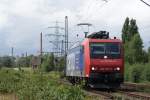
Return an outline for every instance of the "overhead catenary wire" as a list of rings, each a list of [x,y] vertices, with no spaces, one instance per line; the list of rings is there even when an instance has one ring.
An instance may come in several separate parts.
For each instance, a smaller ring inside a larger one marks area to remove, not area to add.
[[[99,8],[102,8],[106,3],[108,3],[108,0],[92,0],[92,1],[89,1],[86,7],[86,10],[84,12],[85,15],[76,15],[77,19],[78,19],[78,23],[83,22],[83,20],[89,21],[89,18],[93,17],[94,15],[91,14],[91,12],[93,12],[92,8],[93,8],[99,5],[99,1],[103,1],[103,3],[99,6]],[[83,14],[83,11],[82,14]],[[87,15],[85,16],[85,15]],[[83,18],[84,18],[84,19]],[[82,21],[81,21],[82,20]]]
[[[95,5],[96,7],[96,4],[93,0],[91,3],[90,1],[87,7],[86,16],[87,14],[86,19],[87,21],[89,17],[90,16],[91,10]]]
[[[100,9],[101,8],[107,3],[110,1],[108,0],[90,0],[87,4],[85,8],[87,8],[83,10],[85,11],[81,13],[81,12],[76,15],[76,17],[78,20],[77,19],[78,22],[76,23],[82,23],[84,21],[89,22],[89,18],[94,18],[92,17],[96,15],[92,14],[93,10],[92,8],[97,7]],[[81,25],[80,30],[82,30],[83,32],[84,28],[83,25],[82,27]],[[101,3],[98,1],[103,1]],[[76,32],[80,32],[76,30],[75,30]],[[85,15],[83,15],[84,12]],[[72,32],[76,33],[74,31]],[[78,26],[77,28],[79,28]]]
[[[89,16],[91,19],[94,15],[95,14],[91,14],[92,8],[96,7],[97,6],[99,6],[100,9],[101,8],[109,1],[105,0],[100,0],[103,1],[101,5],[100,3],[100,6],[99,5],[99,0],[96,0],[96,2],[92,2],[92,4],[88,5],[87,13],[87,17],[86,20],[89,20]]]
[[[98,8],[102,8],[108,2],[108,0],[100,0],[100,1],[103,1],[102,4],[99,5],[99,0],[94,0],[94,1],[93,0],[88,2],[87,6],[85,11],[85,14],[86,16],[84,16],[84,20],[86,20],[86,22],[89,22],[89,18],[91,18],[96,15],[91,13],[91,12],[93,12],[93,9],[91,8],[98,7]],[[83,26],[81,26],[81,28],[83,30]],[[78,18],[79,20],[78,21],[80,20],[81,21],[81,18],[80,19]],[[80,23],[82,23],[80,22]],[[83,16],[82,16],[83,17]],[[83,21],[82,21],[83,22]]]
[[[143,0],[139,0],[148,6],[150,7],[150,4]]]

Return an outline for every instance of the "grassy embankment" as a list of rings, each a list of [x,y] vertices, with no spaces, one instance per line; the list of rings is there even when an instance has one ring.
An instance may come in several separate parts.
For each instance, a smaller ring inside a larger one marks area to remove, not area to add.
[[[5,99],[8,100],[18,99],[21,100],[82,100],[89,99],[89,100],[93,99],[93,97],[85,95],[80,86],[69,86],[60,82],[59,83],[60,76],[61,78],[60,73],[56,72],[45,73],[41,73],[37,71],[33,72],[34,71],[18,71],[7,69],[1,69],[0,72],[0,97],[1,99],[4,95],[5,96],[9,99]],[[8,98],[10,97],[11,99]]]
[[[0,99],[4,96],[8,98],[9,99],[4,99],[7,100],[13,100],[13,98],[21,100],[83,100],[88,99],[90,100],[94,98],[86,95],[85,95],[80,86],[69,86],[65,84],[62,84],[59,80],[61,76],[60,73],[56,72],[45,73],[41,73],[37,71],[32,71],[28,69],[25,69],[21,71],[17,71],[12,69],[1,69],[0,72]],[[132,65],[126,64],[125,71],[125,81],[144,83],[150,84],[150,63],[148,64],[136,64]],[[143,90],[146,91],[150,91],[148,88],[147,90]]]

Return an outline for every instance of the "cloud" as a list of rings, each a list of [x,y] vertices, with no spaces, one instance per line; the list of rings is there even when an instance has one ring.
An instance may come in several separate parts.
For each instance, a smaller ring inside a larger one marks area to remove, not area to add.
[[[55,25],[54,21],[58,20],[59,21],[64,22],[64,17],[67,15],[69,18],[69,30],[70,40],[72,40],[76,41],[75,38],[78,39],[75,34],[79,34],[79,36],[83,38],[84,36],[83,32],[83,28],[75,26],[79,23],[84,22],[88,22],[94,25],[90,28],[90,32],[102,30],[106,30],[110,32],[112,36],[116,36],[120,37],[121,33],[121,29],[125,19],[127,16],[131,18],[135,18],[139,27],[139,30],[142,38],[146,44],[146,46],[148,42],[150,37],[149,31],[150,32],[149,25],[150,27],[150,8],[144,4],[139,0],[110,0],[106,3],[105,1],[101,0],[45,0],[12,0],[14,1],[6,0],[1,0],[0,3],[0,32],[1,38],[0,43],[6,44],[0,50],[7,51],[2,53],[8,54],[9,50],[7,49],[13,46],[13,47],[17,48],[16,49],[17,54],[27,51],[31,53],[34,53],[39,51],[39,35],[42,30],[45,39],[44,44],[44,50],[49,51],[52,45],[47,42],[53,38],[49,37],[45,37],[45,34],[54,32],[54,29],[50,29],[46,28],[49,26],[53,26]],[[58,23],[62,26],[64,26],[64,23]]]
[[[137,20],[137,25],[139,26],[139,30],[142,38],[144,42],[147,42],[150,37],[150,33],[149,35],[150,29],[149,30],[150,22],[150,8],[144,4],[139,0],[108,0],[108,2],[107,3],[101,0],[89,0],[83,4],[80,9],[81,17],[82,15],[83,19],[87,19],[84,21],[87,21],[93,24],[95,28],[91,31],[97,30],[97,31],[102,29],[110,31],[110,34],[113,36],[118,36],[118,33],[120,38],[121,34],[121,31],[124,21],[126,17],[133,18]]]

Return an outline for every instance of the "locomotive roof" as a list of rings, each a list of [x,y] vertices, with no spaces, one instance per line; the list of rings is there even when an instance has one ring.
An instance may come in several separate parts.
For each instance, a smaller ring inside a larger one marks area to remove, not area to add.
[[[90,41],[91,42],[120,42],[122,41],[118,39],[117,40],[115,36],[114,39],[111,39],[109,36],[109,32],[105,31],[98,31],[100,32],[95,32],[91,34],[90,33],[87,37]]]
[[[95,39],[87,38],[81,43],[84,44],[86,42],[109,42],[107,43],[112,42],[116,42],[120,43],[123,42],[119,39]]]
[[[88,39],[90,43],[91,42],[123,42],[119,39]]]

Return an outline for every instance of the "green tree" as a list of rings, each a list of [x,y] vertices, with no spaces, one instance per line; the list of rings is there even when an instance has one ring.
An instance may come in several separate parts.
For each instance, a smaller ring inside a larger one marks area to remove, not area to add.
[[[17,67],[30,67],[31,66],[31,62],[33,55],[30,55],[26,57],[17,57],[16,60]]]
[[[49,58],[50,62],[51,69],[54,69],[55,65],[54,62],[55,57],[54,59],[54,54],[52,53],[51,52],[50,59]]]
[[[149,58],[148,53],[144,50],[143,49],[141,60],[142,63],[148,63],[149,62]]]
[[[130,32],[129,40],[133,38],[131,37],[134,37],[134,35],[139,33],[138,30],[137,23],[136,25],[136,20],[135,19],[131,19],[130,22],[129,32]]]
[[[129,18],[127,17],[124,23],[122,30],[122,39],[124,44],[125,52],[125,60],[131,64],[138,63],[144,63],[148,62],[148,57],[147,53],[143,50],[143,42],[138,31],[138,27],[136,23],[136,20],[134,19],[129,20]]]
[[[150,63],[146,65],[148,66],[145,67],[144,76],[145,74],[145,80],[149,81],[150,83]]]
[[[150,46],[148,49],[148,59],[150,63]]]
[[[15,67],[15,58],[13,57],[8,56],[4,56],[3,58],[2,56],[2,66],[7,67]]]
[[[131,49],[133,52],[132,51],[133,55],[132,54],[133,61],[134,63],[143,61],[141,59],[143,55],[142,56],[143,52],[143,43],[141,38],[139,34],[136,34],[133,38],[133,40],[131,42]]]
[[[127,42],[130,44],[125,44],[125,61],[129,63],[130,64],[134,64],[134,51],[135,50],[131,49],[131,42]]]
[[[124,23],[122,30],[122,37],[123,43],[124,43],[129,40],[129,18],[127,17]]]
[[[144,79],[142,79],[142,74],[143,68],[141,67],[144,67],[139,64],[134,64],[136,65],[132,66],[131,70],[130,68],[131,72],[131,81],[134,82],[138,83],[139,82]]]
[[[3,66],[2,61],[2,57],[0,57],[0,70]]]
[[[65,61],[64,57],[60,57],[59,60],[58,64],[59,63],[58,65],[60,67],[58,69],[59,71],[63,71],[65,66]]]
[[[51,55],[44,55],[42,65],[42,71],[47,72],[51,71],[55,69],[54,58],[53,52]]]

